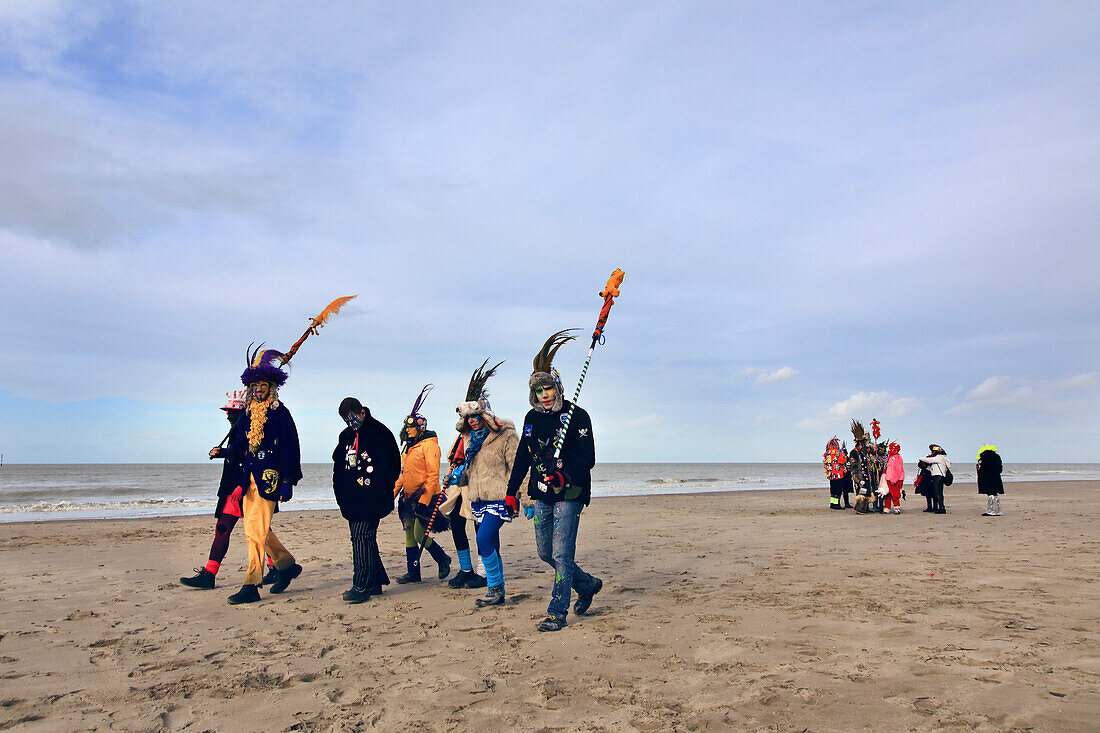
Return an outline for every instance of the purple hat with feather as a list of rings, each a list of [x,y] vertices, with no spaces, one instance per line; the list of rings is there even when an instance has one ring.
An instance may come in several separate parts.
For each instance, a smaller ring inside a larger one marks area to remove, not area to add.
[[[262,349],[262,344],[250,353],[246,351],[248,365],[241,376],[242,383],[248,385],[261,381],[268,382],[277,386],[282,386],[288,378],[287,372],[279,368],[276,362],[280,365],[285,364],[285,354],[272,349]]]

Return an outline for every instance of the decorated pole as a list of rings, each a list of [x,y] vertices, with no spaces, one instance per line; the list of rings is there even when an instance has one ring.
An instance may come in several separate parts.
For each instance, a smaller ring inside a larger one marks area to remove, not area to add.
[[[303,334],[281,358],[281,364],[284,365],[288,363],[300,347],[310,335],[317,335],[320,329],[327,323],[329,319],[337,314],[345,304],[357,296],[353,295],[338,298],[329,303],[317,316],[310,319],[310,325]],[[221,449],[232,436],[236,426],[235,422],[217,447]],[[210,455],[211,460],[216,456]]]
[[[564,421],[564,429],[561,433],[561,442],[555,441],[555,449],[554,456],[555,462],[560,456],[563,442],[569,428],[573,412],[575,408],[597,343],[603,343],[603,330],[615,299],[620,293],[619,289],[625,274],[621,269],[616,268],[610,277],[603,291],[598,294],[605,299],[598,318],[587,357],[581,372],[577,386],[568,412]]]

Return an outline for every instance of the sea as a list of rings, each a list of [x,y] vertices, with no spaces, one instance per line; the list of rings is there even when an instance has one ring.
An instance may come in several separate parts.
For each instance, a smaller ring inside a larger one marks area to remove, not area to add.
[[[153,517],[206,514],[214,511],[222,461],[199,464],[5,464],[0,467],[0,522]],[[593,497],[601,497],[808,488],[828,489],[820,462],[802,463],[600,463],[593,470]],[[1003,477],[1006,482],[1063,480],[1100,480],[1100,464],[1027,463],[1006,465]],[[304,478],[295,489],[293,501],[284,506],[289,510],[320,510],[337,508],[331,490],[331,463],[303,465]],[[974,465],[953,465],[957,482],[974,482]]]

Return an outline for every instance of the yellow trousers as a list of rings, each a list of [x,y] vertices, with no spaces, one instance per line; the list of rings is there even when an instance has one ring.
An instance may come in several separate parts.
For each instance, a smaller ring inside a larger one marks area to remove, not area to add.
[[[254,478],[250,477],[250,485],[243,498],[242,505],[244,527],[248,549],[248,565],[244,585],[261,585],[265,569],[265,553],[271,556],[276,569],[283,570],[294,564],[294,558],[278,539],[270,527],[272,517],[277,503],[260,497]]]

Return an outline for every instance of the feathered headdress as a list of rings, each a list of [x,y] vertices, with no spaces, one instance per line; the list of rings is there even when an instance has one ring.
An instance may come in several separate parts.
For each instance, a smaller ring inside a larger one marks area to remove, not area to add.
[[[580,329],[565,329],[550,336],[536,355],[533,361],[533,373],[545,373],[550,374],[552,369],[552,362],[557,352],[561,346],[570,341],[575,339],[575,336],[567,335],[572,331],[576,331]]]
[[[485,386],[488,380],[504,362],[502,361],[487,370],[488,358],[472,374],[467,388],[465,401],[461,403],[455,408],[460,416],[456,429],[461,432],[465,432],[469,429],[465,421],[468,417],[481,416],[489,423],[489,427],[494,430],[498,430],[498,424],[491,408]]]
[[[487,370],[485,368],[489,359],[486,359],[483,364],[473,371],[468,386],[466,394],[466,401],[479,401],[487,397],[485,386],[488,380],[504,362],[500,362],[493,367]]]
[[[558,350],[566,343],[576,338],[568,333],[580,329],[566,329],[555,333],[548,338],[534,358],[533,363],[534,370],[529,380],[529,402],[537,411],[542,412],[546,411],[536,397],[535,389],[539,387],[556,387],[555,403],[551,411],[556,412],[562,409],[564,399],[560,376],[552,364],[554,358]]]
[[[865,441],[869,441],[870,439],[860,421],[853,419],[851,422],[851,430],[856,446]]]
[[[257,347],[253,351],[251,343],[246,351],[246,368],[241,377],[241,382],[247,386],[260,381],[268,382],[281,387],[288,378],[287,372],[277,366],[276,361],[284,365],[287,357],[277,350],[269,349],[263,349],[263,342]]]
[[[409,440],[405,430],[411,427],[417,428],[418,436],[427,429],[427,420],[425,416],[421,414],[420,410],[425,402],[428,395],[435,386],[432,384],[426,384],[414,402],[411,412],[406,416],[401,433],[401,440],[403,443]]]
[[[435,386],[432,384],[426,384],[422,389],[420,393],[414,402],[412,409],[409,414],[409,417],[422,418],[423,416],[420,411],[428,395]]]

